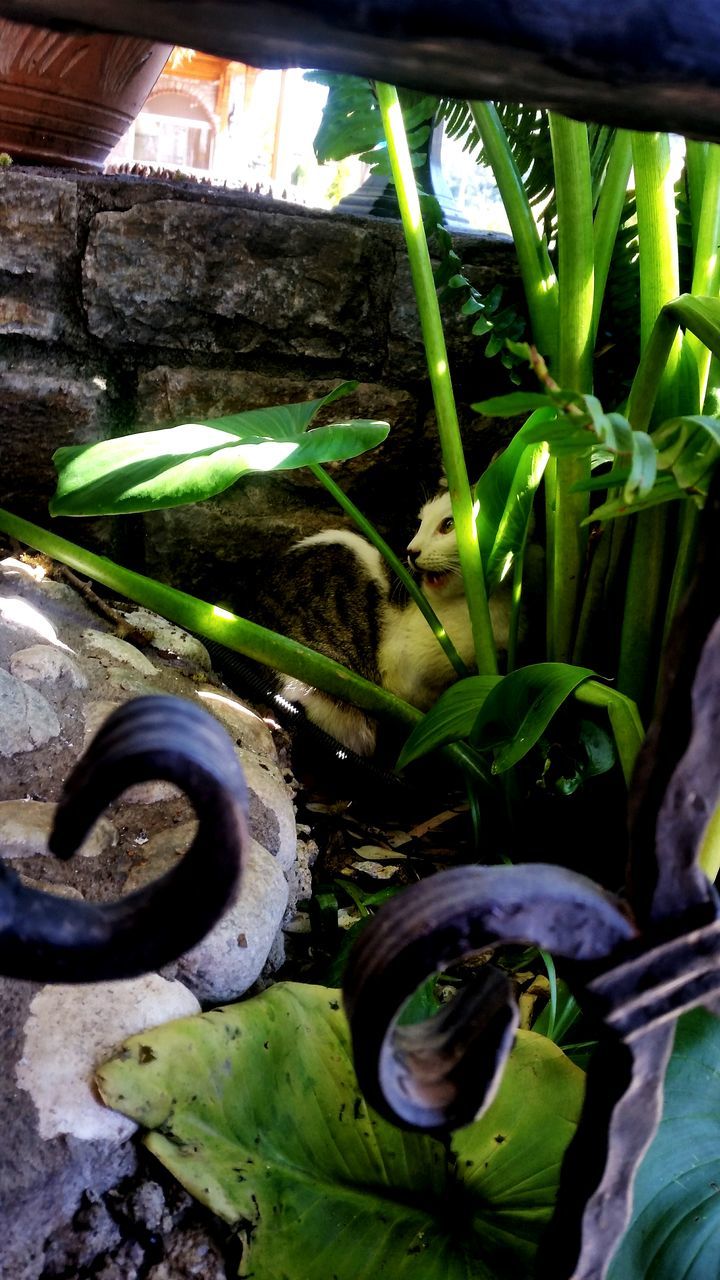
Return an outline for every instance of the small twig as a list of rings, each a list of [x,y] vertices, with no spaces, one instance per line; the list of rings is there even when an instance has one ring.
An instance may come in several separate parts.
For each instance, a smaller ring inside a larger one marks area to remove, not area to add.
[[[128,621],[120,611],[102,599],[87,581],[80,578],[67,566],[52,562],[52,573],[55,578],[63,579],[76,590],[95,611],[113,623],[118,638],[127,639],[138,647],[146,647],[152,642],[145,632]]]

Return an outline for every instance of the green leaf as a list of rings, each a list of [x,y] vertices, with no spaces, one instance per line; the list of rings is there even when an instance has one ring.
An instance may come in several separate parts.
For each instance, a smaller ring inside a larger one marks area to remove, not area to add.
[[[549,404],[548,396],[540,392],[519,391],[486,399],[471,406],[474,411],[488,416],[503,417],[513,417],[539,409],[547,409]],[[558,416],[553,412],[553,418]]]
[[[371,82],[365,78],[313,71],[305,74],[305,79],[328,86],[329,90],[320,125],[314,140],[314,150],[319,163],[339,160],[356,155],[380,172],[389,173],[381,116]],[[405,127],[408,132],[411,150],[423,147],[430,132],[427,122],[434,116],[437,104],[436,97],[411,90],[401,90],[400,95]]]
[[[529,444],[529,438],[534,440],[538,432],[542,433],[542,422],[554,420],[555,412],[543,397],[544,407],[535,411],[496,460],[486,469],[475,488],[475,497],[479,505],[477,519],[478,538],[488,583],[496,584],[504,570],[509,567],[507,557],[516,555],[523,545],[535,491],[543,474],[545,450],[544,442]]]
[[[527,1274],[539,1235],[552,1212],[561,1157],[574,1131],[582,1100],[584,1077],[551,1042],[530,1032],[519,1033],[496,1100],[485,1117],[453,1137],[451,1155],[435,1140],[394,1128],[368,1110],[358,1090],[350,1058],[348,1030],[337,991],[281,982],[251,1000],[163,1026],[131,1038],[96,1077],[104,1100],[152,1131],[146,1144],[190,1192],[233,1226],[251,1224],[250,1245],[239,1274],[261,1280],[374,1280],[380,1273],[407,1280],[490,1280]]]
[[[664,307],[663,311],[692,333],[717,356],[720,355],[720,299],[712,297],[701,297],[690,294],[684,294]]]
[[[485,562],[485,567],[488,589],[492,590],[500,584],[510,571],[525,545],[535,494],[544,474],[549,456],[547,444],[530,445],[522,451],[508,490],[504,509],[497,528],[491,551]]]
[[[712,1280],[720,1274],[720,1103],[720,1021],[702,1008],[683,1015],[678,1021],[675,1044],[665,1078],[663,1117],[656,1135],[637,1173],[631,1222],[610,1265],[608,1280],[643,1280]]]
[[[145,432],[88,445],[65,447],[56,451],[53,460],[58,473],[58,485],[50,506],[52,515],[120,514],[171,507],[206,499],[227,489],[241,476],[253,471],[286,470],[354,457],[385,440],[389,427],[384,423],[360,420],[307,430],[319,410],[354,389],[357,383],[345,383],[318,400],[249,411],[204,422]]]
[[[405,743],[397,763],[397,768],[403,768],[431,751],[469,736],[478,713],[490,691],[499,683],[501,676],[472,676],[457,682],[443,693],[414,729]]]
[[[560,707],[579,685],[595,675],[591,669],[560,663],[538,663],[519,669],[504,677],[489,694],[481,709],[471,735],[471,742],[479,750],[494,750],[493,774],[505,772],[526,755],[537,742]]]
[[[611,499],[595,508],[582,524],[588,524],[636,514],[669,501],[680,499],[686,496],[672,476],[660,474],[649,494],[644,498],[628,503],[623,494],[616,498]]]

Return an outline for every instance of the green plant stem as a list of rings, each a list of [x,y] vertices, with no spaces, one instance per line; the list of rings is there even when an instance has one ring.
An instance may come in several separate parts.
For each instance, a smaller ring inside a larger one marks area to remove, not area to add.
[[[693,247],[693,252],[696,253],[705,177],[708,143],[687,139],[686,144],[686,170],[691,219]]]
[[[593,680],[587,680],[575,689],[574,696],[576,700],[587,705],[603,708],[607,710],[616,745],[619,760],[626,785],[630,787],[637,756],[644,740],[645,733],[636,704],[618,691]]]
[[[642,354],[631,388],[627,405],[627,418],[634,430],[648,431],[652,419],[660,385],[677,336],[678,320],[674,318],[671,308],[666,307],[661,310]]]
[[[296,642],[202,600],[123,567],[108,559],[94,554],[53,533],[0,509],[0,530],[124,596],[193,632],[211,639],[260,663],[290,675],[375,714],[386,715],[412,728],[421,718],[421,713],[415,708],[335,662]]]
[[[372,524],[355,505],[320,464],[310,464],[309,469],[353,520],[364,535],[377,549],[403,584],[414,602],[423,615],[458,676],[463,677],[468,675],[469,671],[427,599],[418,586],[415,580]]]
[[[478,674],[494,674],[497,670],[497,661],[471,494],[463,452],[439,307],[413,170],[397,92],[392,86],[376,82],[376,91],[383,122],[407,247],[436,414],[441,447],[455,522],[458,550],[474,641]]]
[[[690,498],[682,503],[679,522],[679,536],[675,561],[668,599],[663,636],[663,645],[666,641],[679,604],[689,584],[694,567],[699,529],[699,509]]]
[[[632,149],[630,132],[618,128],[616,132],[595,215],[593,230],[594,256],[593,324],[592,328],[593,346],[597,336],[600,316],[614,247],[626,198],[628,182],[632,165]]]
[[[558,230],[559,349],[555,378],[564,389],[582,392],[592,391],[594,263],[592,186],[587,126],[549,112],[549,122],[554,161]],[[552,524],[551,551],[548,566],[547,658],[552,661],[570,661],[586,552],[587,530],[581,526],[590,506],[587,492],[572,492],[573,486],[589,478],[590,459],[560,458],[548,465],[549,481],[546,490],[548,525]]]
[[[533,341],[548,361],[554,362],[557,354],[558,332],[558,312],[557,279],[544,239],[540,236],[526,192],[497,110],[491,102],[469,101],[468,107],[482,140],[485,154],[492,168],[513,236],[530,318]]]
[[[717,249],[720,239],[720,147],[716,144],[705,144],[707,148],[704,181],[695,242],[694,266],[691,293],[697,296],[716,296],[720,283],[720,254]],[[711,356],[710,349],[691,333],[686,336],[686,341],[695,358],[698,372],[698,398],[697,411],[701,412],[707,388]]]
[[[632,141],[640,254],[641,351],[645,351],[656,333],[656,323],[663,307],[679,294],[679,282],[675,203],[670,164],[669,140],[666,135],[633,133]],[[663,564],[665,544],[665,511],[657,508],[638,515],[634,532],[623,620],[617,686],[641,706],[648,689],[655,689],[651,667],[662,623],[663,607]],[[668,350],[664,369],[654,401],[654,415],[661,419],[675,412],[682,339],[677,332]],[[631,417],[631,425],[637,429],[640,422]]]
[[[639,243],[640,283],[640,340],[643,353],[649,341],[658,316],[665,305],[677,298],[680,292],[674,187],[672,179],[669,140],[665,134],[632,133],[632,141]],[[668,356],[656,412],[660,420],[677,411],[674,401],[682,340],[678,333]]]
[[[412,730],[423,716],[419,710],[334,661],[305,646],[195,597],[123,567],[105,557],[98,556],[59,536],[0,508],[0,530],[114,591],[191,631],[206,637],[274,669],[299,679],[373,714],[390,718]],[[460,743],[443,747],[443,755],[479,784],[487,786],[487,773],[472,749]]]

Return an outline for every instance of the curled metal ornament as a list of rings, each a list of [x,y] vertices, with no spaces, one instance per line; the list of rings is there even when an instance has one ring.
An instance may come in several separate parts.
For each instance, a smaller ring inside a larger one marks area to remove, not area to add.
[[[509,981],[490,964],[443,1010],[427,1021],[407,1027],[398,1024],[405,1003],[425,978],[465,956],[504,944],[529,942],[579,963],[590,973],[599,963],[631,942],[636,931],[616,900],[584,876],[552,865],[537,864],[529,866],[465,867],[439,873],[396,896],[366,929],[353,952],[345,977],[345,1000],[352,1031],[355,1062],[360,1086],[371,1104],[388,1119],[407,1127],[439,1131],[469,1123],[492,1099],[518,1023]]]
[[[23,885],[15,873],[0,861],[0,974],[44,982],[86,982],[134,976],[167,964],[201,940],[223,913],[236,891],[246,839],[247,788],[229,736],[207,712],[184,699],[160,695],[139,698],[122,706],[109,717],[67,781],[50,839],[50,850],[64,860],[73,855],[107,806],[133,784],[156,779],[172,782],[187,794],[197,814],[198,827],[194,840],[178,864],[159,879],[115,902],[95,903],[65,899]]]
[[[548,865],[458,868],[430,878],[393,899],[363,933],[346,971],[345,994],[359,1083],[370,1104],[396,1124],[437,1133],[466,1124],[491,1103],[518,1023],[508,980],[489,965],[438,1016],[406,1028],[398,1023],[405,1003],[425,978],[464,956],[506,943],[528,943],[551,952],[575,996],[595,1023],[598,1045],[589,1063],[585,1101],[577,1129],[564,1157],[554,1217],[537,1253],[536,1274],[549,1280],[602,1280],[631,1213],[633,1177],[660,1121],[664,1075],[679,1014],[699,1006],[720,1013],[720,900],[696,862],[707,826],[720,801],[720,620],[706,638],[694,677],[689,728],[675,737],[665,729],[650,736],[656,747],[655,759],[641,761],[634,807],[631,903],[622,904],[582,876]],[[697,664],[697,636],[676,645],[681,660]],[[672,705],[678,702],[677,690],[691,683],[686,673],[674,671]],[[650,809],[657,815],[652,848],[645,847]],[[664,779],[659,801],[657,775]]]

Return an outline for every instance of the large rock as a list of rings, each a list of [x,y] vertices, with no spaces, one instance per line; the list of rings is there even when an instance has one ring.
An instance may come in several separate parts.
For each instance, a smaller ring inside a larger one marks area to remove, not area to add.
[[[138,1224],[138,1239],[126,1241],[113,1209],[128,1192],[117,1183],[136,1173],[137,1153],[128,1138],[134,1125],[100,1105],[91,1085],[92,1070],[127,1034],[200,1010],[200,1004],[235,999],[260,976],[283,961],[282,926],[292,880],[294,901],[296,840],[292,792],[281,771],[272,734],[258,715],[212,678],[204,645],[146,612],[125,608],[134,625],[145,632],[143,649],[113,634],[111,624],[67,584],[46,578],[32,566],[12,557],[0,564],[0,752],[4,752],[0,774],[0,849],[26,885],[66,897],[104,901],[119,897],[167,870],[182,856],[197,827],[189,801],[177,788],[153,781],[125,793],[71,859],[64,863],[48,854],[48,835],[64,779],[107,714],[138,692],[172,693],[199,702],[228,729],[248,778],[251,837],[240,891],[209,936],[165,971],[124,982],[40,988],[1,977],[0,1102],[6,1131],[0,1149],[0,1280],[44,1280],[45,1276],[92,1274],[111,1280],[168,1279],[198,1262],[214,1277],[219,1256],[204,1230],[153,1193],[145,1205],[142,1180],[122,1214]],[[149,1241],[159,1229],[163,1249]]]
[[[106,436],[109,430],[110,412],[106,373],[93,358],[80,365],[74,360],[53,352],[44,354],[40,360],[25,347],[20,353],[0,342],[0,397],[3,408],[3,434],[1,450],[3,476],[2,504],[17,513],[47,521],[47,503],[55,488],[56,477],[51,460],[53,452],[61,446],[92,441]]]
[[[319,251],[317,220],[223,205],[217,200],[202,205],[161,200],[119,213],[99,213],[93,222],[83,264],[84,294],[90,332],[112,347],[139,344],[208,352],[275,352],[332,361],[350,353],[365,366],[381,365],[387,342],[387,323],[395,261],[392,248],[376,240],[371,245],[361,226],[322,223],[322,250]]]
[[[0,171],[0,333],[54,342],[60,339],[71,340],[77,335],[79,318],[73,295],[74,258],[77,252],[77,183],[69,178],[31,174],[18,183],[14,174]]]

